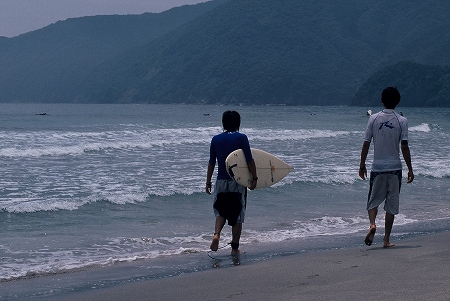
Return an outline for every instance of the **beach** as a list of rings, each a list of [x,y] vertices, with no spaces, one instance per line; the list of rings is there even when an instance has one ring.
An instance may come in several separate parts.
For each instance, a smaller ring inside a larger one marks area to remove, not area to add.
[[[397,241],[394,248],[384,249],[381,244],[345,249],[320,251],[286,256],[246,265],[215,269],[172,277],[122,285],[115,287],[70,294],[58,297],[53,300],[170,300],[174,301],[179,300],[448,300],[450,291],[450,273],[448,269],[450,258],[450,231]],[[89,272],[84,276],[89,277]]]

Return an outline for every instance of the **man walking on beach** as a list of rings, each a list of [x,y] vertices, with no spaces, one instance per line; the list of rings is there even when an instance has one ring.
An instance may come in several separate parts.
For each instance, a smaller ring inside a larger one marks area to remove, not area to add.
[[[229,224],[232,228],[231,255],[239,255],[239,243],[245,215],[247,192],[247,188],[236,183],[227,173],[225,161],[228,155],[232,152],[238,149],[242,149],[246,158],[248,167],[253,179],[249,189],[253,190],[257,184],[257,176],[255,163],[252,156],[248,139],[246,135],[238,132],[241,120],[239,112],[233,111],[225,111],[222,116],[223,132],[213,137],[210,146],[210,157],[207,170],[206,185],[206,193],[211,194],[212,186],[211,181],[217,159],[218,167],[218,172],[216,182],[214,188],[214,211],[216,219],[214,236],[210,248],[213,251],[217,251],[219,246],[220,234],[227,219]]]
[[[374,156],[370,176],[370,186],[367,205],[370,224],[370,228],[365,240],[365,244],[370,246],[372,244],[376,230],[376,224],[375,222],[378,211],[378,207],[384,202],[385,218],[385,235],[383,241],[383,248],[393,247],[395,245],[390,243],[390,236],[394,221],[395,216],[399,211],[399,196],[401,184],[402,170],[402,164],[400,158],[400,148],[405,162],[408,169],[408,178],[407,183],[412,183],[414,176],[411,161],[410,150],[408,144],[408,128],[407,119],[394,111],[400,100],[400,93],[395,87],[387,87],[382,91],[381,101],[384,106],[384,110],[370,116],[364,136],[364,141],[361,152],[360,161],[359,175],[364,181],[367,176],[367,171],[365,163],[369,150],[372,139],[374,143]]]

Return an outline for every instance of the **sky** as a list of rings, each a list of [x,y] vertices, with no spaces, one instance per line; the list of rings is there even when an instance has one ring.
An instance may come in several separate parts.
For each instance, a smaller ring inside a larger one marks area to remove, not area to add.
[[[171,8],[188,4],[194,4],[202,2],[206,2],[209,0],[0,0],[0,36],[13,37],[31,31],[42,28],[57,21],[75,17],[99,15],[124,14],[141,14],[147,12],[152,12],[156,13],[167,10]]]

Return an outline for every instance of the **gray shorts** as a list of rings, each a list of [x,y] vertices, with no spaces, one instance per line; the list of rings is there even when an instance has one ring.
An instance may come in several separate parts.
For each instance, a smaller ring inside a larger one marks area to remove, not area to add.
[[[401,185],[402,171],[398,169],[397,171],[381,172],[371,172],[370,177],[370,186],[367,205],[367,210],[370,210],[379,207],[383,201],[385,202],[384,206],[384,210],[389,213],[395,215],[399,213],[399,197]]]
[[[237,184],[234,180],[230,179],[228,180],[216,180],[216,182],[214,188],[214,200],[213,204],[216,202],[217,198],[217,194],[223,192],[237,192],[241,193],[241,200],[242,208],[237,220],[237,223],[242,223],[244,222],[246,207],[247,191],[246,187]],[[219,211],[214,208],[214,213],[216,217],[220,216]]]

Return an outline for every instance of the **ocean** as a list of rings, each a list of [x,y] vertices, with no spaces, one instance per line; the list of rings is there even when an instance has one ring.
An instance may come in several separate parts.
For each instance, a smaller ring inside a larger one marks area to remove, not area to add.
[[[364,246],[363,241],[369,226],[365,208],[369,183],[358,178],[359,156],[369,108],[376,112],[382,108],[333,107],[174,105],[100,104],[0,104],[0,300],[26,300],[43,299],[67,293],[195,272],[207,269],[232,267],[296,253]],[[241,239],[241,249],[246,252],[237,260],[230,257],[231,228],[226,226],[222,235],[219,252],[208,252],[215,226],[211,198],[204,191],[210,139],[221,131],[221,114],[228,109],[240,111],[242,119],[240,131],[248,135],[251,146],[274,154],[295,168],[287,177],[272,187],[249,192],[246,218]],[[406,184],[405,169],[400,204],[400,213],[396,218],[391,238],[393,243],[400,244],[402,239],[448,230],[450,226],[450,108],[398,108],[409,120],[409,139],[415,176],[414,183]],[[380,211],[374,245],[381,245],[384,229],[383,210]],[[53,279],[45,285],[34,286],[32,280],[37,279]],[[95,277],[87,280],[78,275],[89,269]],[[367,163],[369,169],[373,154],[371,148]]]

